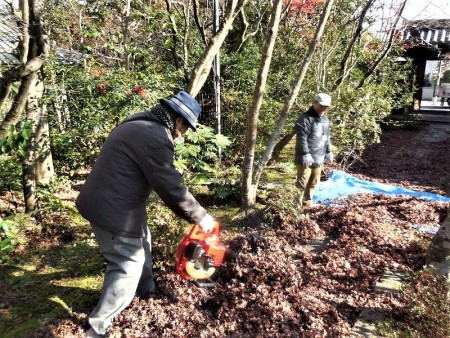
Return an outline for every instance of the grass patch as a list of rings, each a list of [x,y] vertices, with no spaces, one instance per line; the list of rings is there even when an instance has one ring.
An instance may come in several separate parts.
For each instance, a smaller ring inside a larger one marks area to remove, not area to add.
[[[52,243],[49,239],[43,239],[43,246],[36,246],[36,243],[30,243],[29,248],[25,247],[22,255],[18,255],[12,258],[9,263],[2,266],[2,273],[0,277],[0,288],[3,289],[0,304],[0,337],[23,337],[28,332],[47,323],[69,316],[76,315],[81,317],[86,316],[86,312],[95,305],[98,299],[103,279],[103,258],[98,252],[93,239],[88,237],[80,237],[76,241],[66,244],[56,241]]]
[[[380,335],[384,337],[409,337],[413,338],[430,337],[450,337],[450,304],[448,299],[449,293],[449,286],[445,279],[431,271],[425,270],[417,273],[403,286],[401,298],[408,303],[407,312],[403,311],[396,314],[387,320],[377,325],[377,329]]]

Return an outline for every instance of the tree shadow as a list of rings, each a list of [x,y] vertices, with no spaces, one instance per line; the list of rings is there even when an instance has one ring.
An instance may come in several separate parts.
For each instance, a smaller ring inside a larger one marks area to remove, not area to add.
[[[83,327],[87,314],[95,305],[100,297],[99,286],[102,282],[101,272],[104,266],[103,260],[97,249],[87,242],[74,242],[67,244],[57,244],[37,251],[31,262],[28,258],[22,265],[16,257],[17,264],[4,264],[0,278],[0,287],[3,291],[0,297],[0,337],[54,337],[50,324],[66,319],[77,324],[72,326],[78,330]]]

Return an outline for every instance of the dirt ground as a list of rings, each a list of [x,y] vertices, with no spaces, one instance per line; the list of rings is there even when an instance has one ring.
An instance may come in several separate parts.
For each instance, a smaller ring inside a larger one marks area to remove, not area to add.
[[[420,130],[394,130],[383,133],[381,143],[370,148],[365,152],[360,162],[350,168],[351,172],[363,175],[378,181],[396,185],[401,185],[415,190],[431,192],[450,196],[450,124],[432,123],[428,124],[422,123]]]

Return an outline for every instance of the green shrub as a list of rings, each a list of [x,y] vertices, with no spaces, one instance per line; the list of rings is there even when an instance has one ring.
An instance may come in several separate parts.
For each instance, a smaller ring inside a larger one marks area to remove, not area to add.
[[[20,160],[25,154],[25,148],[28,144],[31,136],[32,121],[26,120],[16,125],[9,125],[8,134],[5,138],[0,139],[0,181],[3,183],[0,189],[21,190],[21,176],[22,172],[21,167]]]
[[[214,172],[213,165],[219,161],[219,149],[224,154],[231,142],[228,138],[222,135],[215,134],[212,128],[205,126],[199,126],[195,132],[191,130],[184,134],[184,142],[177,143],[175,149],[176,155],[174,165],[182,173],[187,170],[191,172],[190,181],[197,183],[207,182]]]
[[[26,155],[25,154],[25,149],[31,136],[32,130],[32,124],[33,122],[29,120],[26,120],[16,126],[14,125],[10,125],[8,131],[8,136],[0,140],[0,151],[2,154],[11,153],[17,153],[22,156]]]
[[[15,251],[16,247],[20,244],[25,244],[26,242],[25,238],[22,236],[23,226],[22,222],[17,222],[16,217],[13,215],[2,219],[0,217],[0,261],[6,261],[9,254]]]
[[[0,180],[2,183],[0,187],[1,191],[13,190],[14,191],[20,191],[22,187],[21,177],[22,169],[21,165],[17,158],[7,155],[0,155]]]
[[[235,165],[229,166],[222,165],[218,165],[215,170],[213,176],[210,180],[209,187],[210,192],[214,195],[214,203],[228,203],[233,202],[240,201],[241,185],[241,177],[242,171],[241,167]]]
[[[225,164],[229,148],[232,142],[229,138],[219,134],[214,133],[212,128],[205,126],[201,126],[195,131],[188,131],[184,136],[185,142],[177,143],[175,150],[176,153],[174,165],[182,174],[189,172],[189,175],[185,175],[185,180],[191,184],[206,184],[210,190],[218,200],[224,200],[239,193],[240,169],[236,166]]]
[[[148,109],[158,102],[159,98],[167,96],[171,94],[179,75],[177,72],[166,72],[163,76],[150,68],[145,71],[131,71],[121,68],[98,64],[94,58],[89,58],[85,67],[80,66],[51,64],[52,68],[47,69],[54,79],[54,89],[46,92],[45,101],[48,107],[49,115],[50,136],[52,141],[52,153],[56,172],[66,172],[71,176],[75,174],[78,169],[93,163],[99,152],[106,138],[113,128],[125,118],[130,115]]]
[[[50,188],[46,186],[38,186],[36,190],[39,197],[39,203],[40,203],[39,207],[40,211],[45,210],[55,212],[62,209],[64,208],[60,199],[54,195],[54,189]]]

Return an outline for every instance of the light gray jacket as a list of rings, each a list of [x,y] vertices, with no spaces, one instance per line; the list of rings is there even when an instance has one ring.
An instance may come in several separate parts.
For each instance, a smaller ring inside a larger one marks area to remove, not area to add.
[[[130,116],[113,130],[107,139],[77,199],[76,205],[81,215],[90,222],[102,228],[126,237],[143,237],[143,230],[146,225],[146,202],[151,191],[155,191],[167,206],[176,214],[191,223],[197,223],[206,215],[206,211],[192,195],[182,181],[181,176],[173,165],[174,155],[174,147],[173,138],[168,129],[149,111]]]

